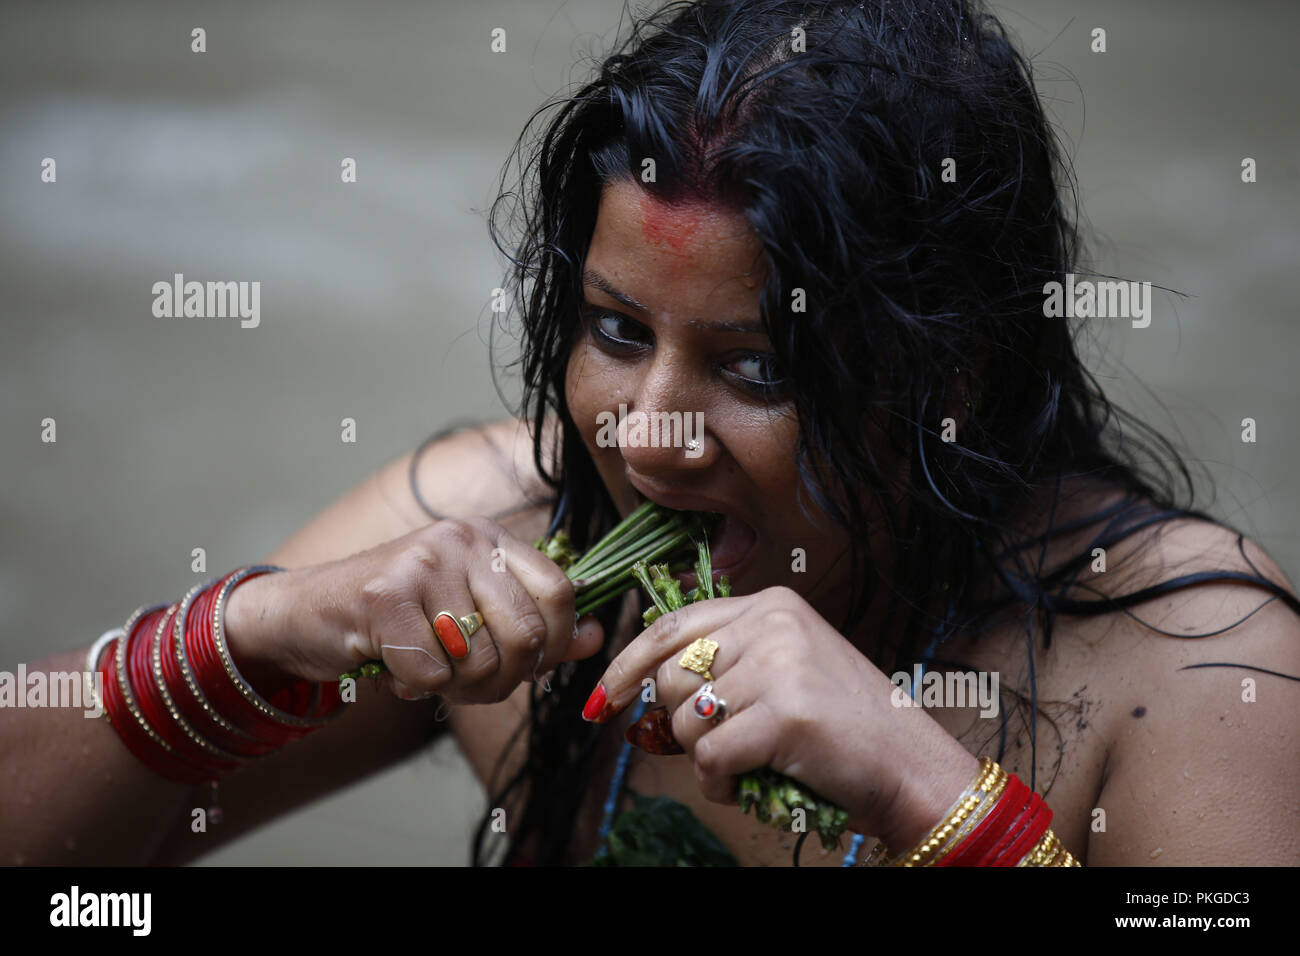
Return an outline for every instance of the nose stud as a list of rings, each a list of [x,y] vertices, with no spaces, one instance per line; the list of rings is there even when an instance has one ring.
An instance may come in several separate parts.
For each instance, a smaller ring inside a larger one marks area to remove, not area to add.
[[[698,439],[690,439],[685,444],[686,450],[696,452],[700,450],[701,444]]]

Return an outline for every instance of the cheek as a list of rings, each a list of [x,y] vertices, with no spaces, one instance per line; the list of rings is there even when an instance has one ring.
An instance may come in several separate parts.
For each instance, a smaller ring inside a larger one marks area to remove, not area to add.
[[[604,356],[583,337],[578,340],[570,356],[566,371],[566,401],[574,422],[592,453],[596,452],[595,439],[598,429],[597,414],[603,411],[617,412],[619,397],[618,376],[614,374]]]

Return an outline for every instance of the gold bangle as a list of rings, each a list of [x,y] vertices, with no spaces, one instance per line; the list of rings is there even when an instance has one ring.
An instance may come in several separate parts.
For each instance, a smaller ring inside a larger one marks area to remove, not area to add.
[[[1080,863],[1064,846],[1052,830],[1048,829],[1034,846],[1016,865],[1020,867],[1081,867]]]
[[[964,824],[954,833],[952,837],[932,858],[927,865],[936,865],[969,836],[989,814],[1003,794],[1011,777],[997,763],[991,761],[994,773],[991,779],[982,787],[976,786],[976,792],[983,790],[983,796],[976,810],[971,813]]]
[[[951,807],[940,822],[915,848],[901,856],[889,865],[907,867],[930,866],[949,851],[955,843],[954,838],[959,832],[966,832],[964,825],[969,822],[976,823],[986,815],[994,803],[989,797],[994,787],[1005,786],[1005,771],[991,758],[985,756],[980,758],[980,768],[975,778]]]
[[[975,778],[936,826],[915,848],[889,862],[881,858],[888,852],[878,843],[863,865],[913,867],[934,866],[951,852],[973,832],[1001,798],[1011,777],[990,757],[980,757],[980,768]],[[1053,831],[1049,827],[1032,848],[1017,862],[1017,866],[1082,867],[1065,848]]]

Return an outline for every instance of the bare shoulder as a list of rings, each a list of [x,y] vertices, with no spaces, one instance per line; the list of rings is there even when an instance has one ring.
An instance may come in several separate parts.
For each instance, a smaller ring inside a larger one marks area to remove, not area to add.
[[[510,417],[479,426],[464,428],[435,436],[416,449],[389,464],[377,475],[383,495],[414,529],[437,519],[482,516],[508,518],[534,508],[547,508],[551,495],[534,462],[532,436],[525,422]]]
[[[1230,579],[1196,583],[1163,593],[1132,606],[1104,638],[1108,754],[1098,806],[1105,814],[1092,824],[1087,861],[1094,865],[1216,865],[1300,863],[1300,825],[1294,795],[1300,787],[1300,745],[1294,731],[1300,719],[1300,616],[1276,593],[1247,581]],[[1228,572],[1263,577],[1294,597],[1295,589],[1278,566],[1256,543],[1227,529],[1201,521],[1179,519],[1149,540],[1135,584],[1149,586],[1190,574]]]

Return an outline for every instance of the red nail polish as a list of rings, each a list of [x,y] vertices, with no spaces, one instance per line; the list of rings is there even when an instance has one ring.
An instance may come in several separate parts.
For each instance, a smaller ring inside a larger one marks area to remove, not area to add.
[[[583,718],[588,721],[593,721],[600,715],[605,708],[606,700],[606,693],[602,683],[592,693],[585,705],[583,711]]]

